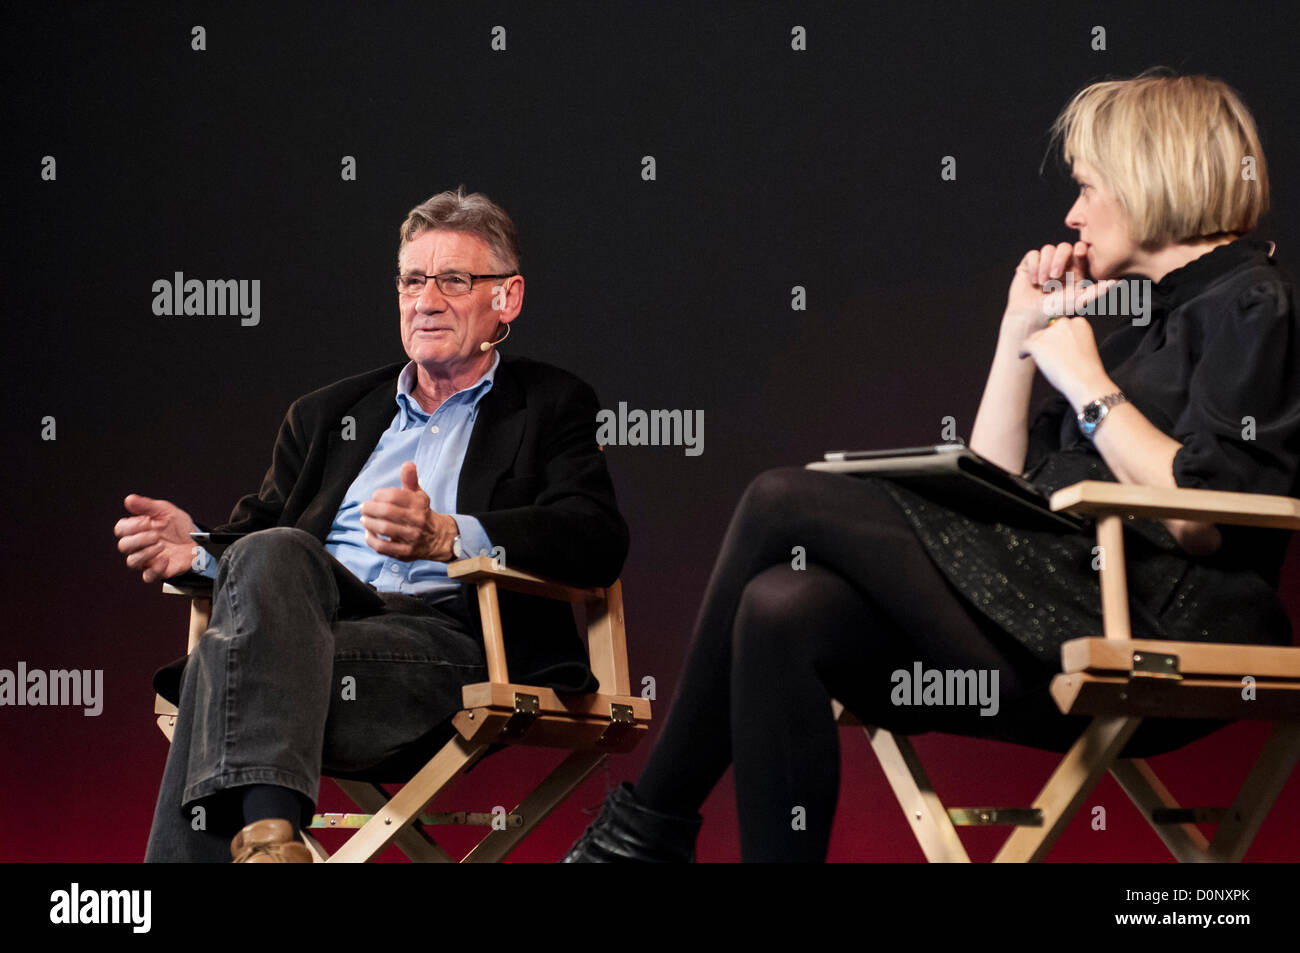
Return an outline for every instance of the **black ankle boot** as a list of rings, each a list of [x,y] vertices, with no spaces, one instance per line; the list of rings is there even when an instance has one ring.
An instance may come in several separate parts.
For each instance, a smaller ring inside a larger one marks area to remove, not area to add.
[[[646,807],[636,800],[631,784],[623,781],[606,799],[599,815],[560,862],[567,863],[647,862],[652,863],[693,862],[695,842],[702,820],[698,815],[692,819],[665,814]]]

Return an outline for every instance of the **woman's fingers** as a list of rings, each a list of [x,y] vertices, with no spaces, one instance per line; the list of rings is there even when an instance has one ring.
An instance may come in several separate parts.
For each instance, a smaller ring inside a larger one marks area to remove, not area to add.
[[[1039,260],[1034,283],[1039,286],[1045,283],[1049,276],[1053,261],[1055,252],[1055,246],[1050,244],[1045,244],[1041,249],[1039,255]]]
[[[1074,295],[1073,310],[1077,311],[1096,298],[1105,293],[1117,283],[1117,279],[1105,279],[1105,280],[1091,284]]]
[[[1036,256],[1036,263],[1031,263],[1031,280],[1040,287],[1049,279],[1061,279],[1074,262],[1076,257],[1076,244],[1063,242],[1055,245],[1047,244],[1036,252],[1032,251],[1025,256],[1026,264],[1031,262],[1031,256]]]
[[[1061,279],[1071,265],[1073,258],[1073,243],[1063,242],[1056,246],[1052,266],[1049,277],[1053,279]]]
[[[1030,287],[1036,287],[1040,258],[1040,251],[1032,248],[1024,257],[1019,265],[1015,279],[1024,278]]]
[[[1027,251],[1018,265],[1009,296],[1009,304],[1026,313],[1030,310],[1041,311],[1044,318],[1054,315],[1073,314],[1080,305],[1090,300],[1106,289],[1095,290],[1086,296],[1078,283],[1086,280],[1088,243],[1080,241],[1044,245],[1040,248]],[[1029,285],[1041,293],[1041,299],[1035,299],[1029,289],[1017,284],[1023,274]],[[1048,281],[1057,281],[1061,286],[1049,292],[1045,286]]]
[[[1071,270],[1075,272],[1078,277],[1090,277],[1090,272],[1087,260],[1087,254],[1089,250],[1088,243],[1081,241],[1076,241],[1073,247],[1073,261]]]

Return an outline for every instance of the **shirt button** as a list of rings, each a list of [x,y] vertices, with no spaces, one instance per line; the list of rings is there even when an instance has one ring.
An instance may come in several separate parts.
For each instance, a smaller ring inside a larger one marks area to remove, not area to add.
[[[400,572],[399,565],[393,564],[389,567],[391,572],[396,573]]]
[[[431,432],[435,434],[439,433],[439,427],[435,425],[430,428]]]

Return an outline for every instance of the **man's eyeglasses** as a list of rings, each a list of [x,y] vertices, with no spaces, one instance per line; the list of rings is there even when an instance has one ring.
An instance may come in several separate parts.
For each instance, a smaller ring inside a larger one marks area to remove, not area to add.
[[[422,274],[406,274],[396,276],[396,287],[400,294],[414,296],[423,293],[429,279],[434,280],[440,292],[445,296],[458,296],[468,294],[472,289],[473,281],[479,279],[496,279],[516,276],[518,272],[506,274],[473,274],[457,272],[449,272],[431,276]]]

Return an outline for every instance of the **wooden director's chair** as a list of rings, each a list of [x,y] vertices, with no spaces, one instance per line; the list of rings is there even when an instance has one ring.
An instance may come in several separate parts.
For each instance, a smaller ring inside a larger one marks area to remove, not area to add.
[[[1050,690],[1062,714],[1093,716],[1089,726],[1063,758],[1030,808],[945,808],[936,796],[909,740],[878,727],[863,727],[928,862],[970,862],[955,827],[1004,825],[1016,828],[995,856],[994,862],[1042,861],[1100,779],[1109,770],[1179,862],[1240,862],[1300,757],[1300,648],[1135,639],[1131,638],[1122,532],[1124,518],[1169,518],[1300,530],[1300,499],[1269,495],[1085,481],[1058,490],[1051,498],[1052,510],[1094,515],[1101,554],[1100,584],[1105,638],[1073,639],[1062,646],[1063,674],[1054,677]],[[1145,716],[1270,721],[1274,728],[1230,809],[1183,809],[1143,759],[1117,757]],[[832,703],[840,724],[861,724],[837,702]],[[1197,823],[1218,824],[1212,842],[1199,831]]]
[[[333,779],[365,814],[316,814],[310,828],[358,829],[332,856],[304,829],[303,838],[319,862],[363,862],[373,860],[393,842],[413,861],[452,862],[453,858],[424,830],[424,826],[473,824],[492,827],[461,862],[499,862],[612,753],[631,751],[646,733],[651,702],[631,695],[620,583],[604,588],[576,588],[496,565],[491,557],[481,556],[448,564],[449,576],[476,587],[484,637],[489,681],[463,687],[463,709],[452,718],[457,734],[392,797],[381,785],[357,780]],[[547,687],[513,684],[508,677],[497,588],[585,605],[590,663],[599,684],[596,694],[562,696]],[[424,813],[424,808],[460,775],[471,768],[494,744],[543,746],[568,751],[569,755],[505,818],[485,812]],[[209,625],[211,590],[164,583],[164,592],[192,596],[187,652],[192,650]],[[171,740],[177,709],[159,695],[154,704],[159,728]]]

